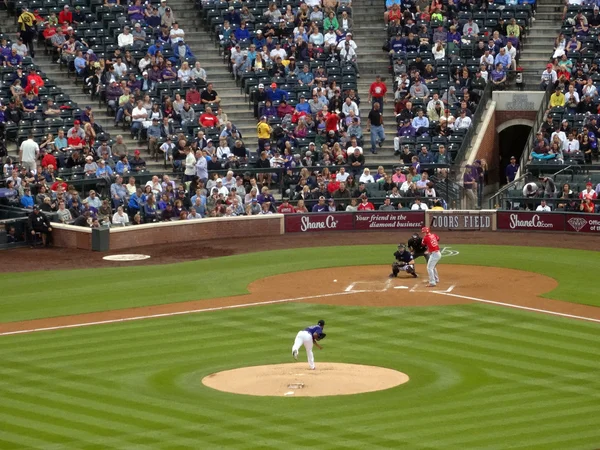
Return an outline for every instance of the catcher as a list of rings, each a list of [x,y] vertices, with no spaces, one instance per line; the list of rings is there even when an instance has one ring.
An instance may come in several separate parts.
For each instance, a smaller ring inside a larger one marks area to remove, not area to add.
[[[298,332],[292,349],[292,355],[294,359],[298,360],[298,352],[301,346],[305,347],[307,355],[310,370],[315,370],[314,356],[312,349],[314,345],[322,350],[321,346],[318,342],[326,337],[326,335],[323,331],[325,324],[325,320],[319,320],[317,325],[310,326]]]
[[[389,278],[393,278],[397,276],[400,271],[404,271],[410,274],[415,278],[419,276],[415,273],[414,260],[411,252],[407,250],[405,244],[398,244],[398,250],[394,254],[395,260],[392,265],[392,272],[389,276]]]
[[[412,254],[413,260],[415,260],[419,257],[424,257],[428,263],[430,254],[427,251],[427,247],[423,243],[422,239],[418,233],[414,233],[411,237],[408,242],[408,248]]]

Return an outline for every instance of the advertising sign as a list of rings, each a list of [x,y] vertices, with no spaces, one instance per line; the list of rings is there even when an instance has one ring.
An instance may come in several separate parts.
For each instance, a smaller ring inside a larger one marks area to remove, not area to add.
[[[534,231],[565,231],[565,218],[564,214],[558,213],[528,212],[524,211],[498,211],[497,216],[497,228],[503,230]]]
[[[432,229],[441,230],[479,230],[492,231],[493,229],[495,211],[453,211],[431,211],[427,212],[429,225]]]
[[[566,214],[565,219],[565,223],[566,231],[572,232],[589,233],[596,233],[600,234],[600,216],[591,214],[581,214],[577,215],[573,214]]]
[[[410,229],[421,228],[425,222],[425,212],[399,211],[397,212],[359,212],[355,214],[355,230],[370,230],[393,229]]]
[[[299,215],[293,214],[285,216],[285,229],[286,233],[295,232],[307,232],[330,231],[349,231],[354,229],[354,222],[352,213],[314,213]]]

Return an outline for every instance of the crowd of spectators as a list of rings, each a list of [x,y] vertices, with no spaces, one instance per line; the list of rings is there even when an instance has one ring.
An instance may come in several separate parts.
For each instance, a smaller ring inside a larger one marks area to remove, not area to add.
[[[556,183],[554,178],[550,176],[542,176],[535,181],[526,182],[520,191],[512,193],[508,202],[509,209],[522,209],[541,212],[558,211],[565,211],[591,213],[596,213],[600,212],[600,205],[597,201],[600,193],[600,181],[595,184],[588,178],[580,183],[566,182],[559,184]]]
[[[536,163],[544,162],[578,164],[591,164],[599,159],[598,140],[599,135],[597,117],[600,112],[599,94],[597,84],[600,80],[600,75],[596,58],[600,45],[600,11],[597,5],[583,5],[578,2],[568,2],[565,11],[564,23],[561,32],[555,41],[554,51],[540,79],[540,89],[551,91],[546,119],[537,133],[536,140],[529,159]]]

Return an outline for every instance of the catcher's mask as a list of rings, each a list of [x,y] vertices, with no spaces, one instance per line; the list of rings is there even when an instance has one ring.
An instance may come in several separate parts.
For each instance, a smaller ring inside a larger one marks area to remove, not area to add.
[[[404,250],[406,248],[405,244],[399,244],[398,247],[399,250]]]

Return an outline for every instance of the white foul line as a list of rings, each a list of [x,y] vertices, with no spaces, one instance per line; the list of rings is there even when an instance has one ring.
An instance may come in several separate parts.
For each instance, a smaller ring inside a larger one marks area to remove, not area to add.
[[[513,308],[536,312],[559,316],[564,317],[571,318],[600,323],[600,319],[596,319],[587,317],[558,312],[530,307],[507,303],[501,302],[482,299],[473,297],[445,292],[437,291],[429,291],[435,294],[444,295],[459,298],[470,300],[478,302]]]
[[[276,300],[216,307],[192,310],[155,314],[125,318],[113,319],[91,322],[65,325],[14,331],[0,333],[0,336],[31,333],[35,332],[74,328],[105,324],[133,321],[147,319],[166,317],[189,314],[225,310],[247,307],[267,305],[305,300],[319,298],[323,298],[342,295],[349,295],[368,292],[373,292],[368,290],[356,290],[354,291],[314,295]]]
[[[35,332],[74,328],[105,324],[125,322],[148,319],[175,316],[179,315],[235,309],[246,307],[267,305],[305,300],[317,298],[323,298],[342,295],[349,295],[361,293],[376,292],[383,292],[380,290],[355,290],[337,293],[333,293],[274,300],[259,302],[191,310],[140,316],[83,323],[30,329],[7,332],[1,332],[0,336],[22,334],[26,334]],[[482,299],[479,298],[439,291],[424,291],[440,295],[444,295],[484,303],[542,313],[600,323],[600,319],[596,319],[587,317],[557,312],[507,303]],[[414,292],[415,285],[409,292]]]

